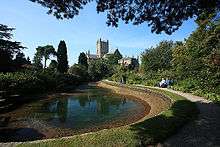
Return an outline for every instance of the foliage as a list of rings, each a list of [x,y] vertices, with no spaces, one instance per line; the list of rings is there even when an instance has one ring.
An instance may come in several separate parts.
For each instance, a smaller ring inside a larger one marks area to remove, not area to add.
[[[113,65],[117,65],[118,64],[118,60],[122,59],[123,56],[121,54],[117,48],[113,54],[106,54],[106,59],[107,59],[109,64]]]
[[[34,59],[37,59],[33,61],[35,61],[36,64],[38,64],[38,62],[41,62],[42,58],[44,58],[44,69],[46,68],[46,64],[48,59],[50,59],[50,56],[53,55],[53,56],[57,54],[56,53],[54,47],[51,45],[48,45],[44,46],[40,46],[36,48],[37,52],[36,51]],[[40,61],[38,61],[39,59]]]
[[[54,71],[55,73],[57,70],[57,68],[58,64],[56,60],[51,60],[51,63],[50,63],[48,68]]]
[[[160,43],[157,47],[151,49],[142,54],[142,59],[141,74],[142,84],[149,85],[155,84],[159,82],[163,78],[167,78],[175,80],[173,87],[174,89],[183,91],[187,92],[191,92],[208,98],[215,101],[220,101],[220,80],[219,82],[220,76],[220,35],[220,26],[219,21],[213,21],[212,16],[209,17],[205,20],[199,22],[199,26],[189,37],[185,42],[178,42],[169,44],[169,42],[163,43],[165,42]],[[135,75],[128,75],[128,79],[131,78],[130,83],[136,83],[140,80],[135,81]]]
[[[82,53],[80,53],[78,60],[78,64],[85,66],[87,69],[88,67],[87,56],[86,55],[83,51]]]
[[[215,12],[219,12],[220,2],[216,0],[204,0],[173,2],[172,0],[160,1],[162,0],[146,1],[143,0],[139,1],[132,0],[128,1],[120,0],[116,1],[108,0],[97,0],[97,12],[107,12],[107,26],[113,26],[117,27],[120,19],[126,23],[132,23],[135,25],[139,25],[147,22],[151,28],[152,32],[160,33],[163,31],[168,34],[170,34],[176,30],[181,26],[184,21],[195,16],[199,19],[202,19],[204,14],[209,14]],[[94,0],[80,0],[76,1],[74,0],[70,0],[63,2],[59,1],[37,0],[30,0],[30,1],[39,3],[44,7],[49,8],[48,14],[52,14],[59,19],[68,18],[66,19],[73,18],[74,16],[79,14],[79,10],[85,5]]]
[[[82,79],[78,76],[69,74],[56,73],[52,70],[50,69],[47,69],[36,72],[28,71],[22,72],[4,73],[0,73],[0,91],[7,91],[14,94],[21,94],[21,95],[37,93],[41,93],[49,91],[65,91],[70,90],[74,88],[81,83],[82,83]]]
[[[20,67],[25,64],[31,64],[30,61],[29,62],[27,58],[26,60],[24,53],[20,52],[18,52],[13,62],[14,62],[14,64],[18,67]]]
[[[9,28],[8,26],[1,24],[0,25],[0,72],[5,72],[14,70],[13,69],[13,56],[20,52],[22,52],[20,51],[26,47],[21,46],[21,42],[11,41],[12,36],[11,32],[12,30],[13,32],[14,28]]]
[[[103,59],[100,59],[92,61],[89,63],[88,69],[88,73],[91,80],[94,81],[101,80],[102,78],[109,77],[111,74],[112,76],[113,68],[110,64],[107,64],[109,63],[105,60]]]
[[[174,45],[175,44],[171,41],[163,41],[159,43],[159,45],[154,48],[152,46],[151,48],[146,50],[142,55],[141,61],[142,63],[142,69],[146,72],[151,71],[149,70],[156,71],[165,69],[169,69],[171,67],[172,53],[172,49]]]
[[[44,84],[43,81],[38,78],[31,73],[26,73],[17,72],[13,73],[0,73],[0,90],[12,92],[23,93],[24,94],[31,93],[29,94],[37,92],[44,91],[44,89],[42,85]]]
[[[58,69],[57,67],[58,72],[63,73],[67,72],[68,68],[67,52],[67,49],[65,41],[60,41],[59,45],[58,46],[57,55]]]
[[[86,66],[79,64],[75,64],[69,68],[68,73],[74,75],[78,76],[79,78],[80,76],[81,81],[85,81],[84,82],[89,80],[88,75],[88,71]]]
[[[220,35],[220,23],[213,22],[212,19],[208,19],[205,21],[200,21],[200,24],[197,30],[192,33],[184,42],[180,42],[164,41],[160,43],[156,47],[146,50],[142,55],[141,61],[142,59],[141,69],[138,71],[128,71],[118,70],[108,79],[115,81],[120,82],[123,74],[126,78],[128,84],[140,84],[153,86],[158,85],[162,78],[172,79],[175,82],[171,86],[172,88],[186,92],[191,92],[200,96],[204,96],[211,100],[216,101],[220,101]]]

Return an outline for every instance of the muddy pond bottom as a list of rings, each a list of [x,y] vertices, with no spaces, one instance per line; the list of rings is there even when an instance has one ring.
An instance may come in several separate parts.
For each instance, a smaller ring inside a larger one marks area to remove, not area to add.
[[[128,96],[120,95],[116,94],[109,90],[89,85],[91,86],[84,86],[77,90],[73,93],[63,94],[55,94],[47,98],[24,105],[17,109],[11,112],[4,114],[0,114],[1,120],[6,120],[0,124],[0,142],[28,141],[33,140],[62,137],[67,136],[105,129],[116,127],[132,123],[142,118],[148,114],[150,110],[150,106],[145,102],[136,98]]]

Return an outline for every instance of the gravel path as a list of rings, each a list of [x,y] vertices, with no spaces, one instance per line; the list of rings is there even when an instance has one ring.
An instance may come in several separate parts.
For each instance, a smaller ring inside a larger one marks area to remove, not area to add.
[[[198,108],[200,112],[199,116],[196,120],[185,125],[178,133],[167,140],[162,144],[161,144],[157,146],[176,147],[220,147],[220,106],[212,103],[212,102],[207,100],[204,98],[192,95],[192,94],[176,91],[169,89],[162,89],[180,95],[191,101],[196,102]]]

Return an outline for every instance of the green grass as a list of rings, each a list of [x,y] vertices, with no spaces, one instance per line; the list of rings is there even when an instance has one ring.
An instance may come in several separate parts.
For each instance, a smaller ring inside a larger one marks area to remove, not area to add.
[[[174,134],[185,124],[191,120],[197,117],[198,111],[195,104],[185,99],[181,96],[162,90],[150,89],[156,92],[159,92],[170,97],[172,99],[173,103],[170,108],[159,115],[149,119],[147,119],[142,122],[133,125],[120,127],[107,130],[103,130],[96,132],[83,135],[77,135],[67,139],[58,139],[51,141],[42,142],[36,143],[25,143],[18,145],[22,147],[31,146],[31,147],[44,146],[60,147],[65,146],[90,146],[88,147],[95,146],[144,146],[157,143],[162,142],[170,136]]]

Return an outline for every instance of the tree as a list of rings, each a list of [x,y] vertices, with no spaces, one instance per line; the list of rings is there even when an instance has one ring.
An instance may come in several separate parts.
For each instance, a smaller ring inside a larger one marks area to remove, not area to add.
[[[92,80],[94,81],[99,80],[105,77],[110,77],[108,76],[112,75],[113,70],[112,67],[113,66],[110,66],[106,60],[102,59],[100,59],[92,61],[89,63],[88,72],[91,79]]]
[[[151,48],[146,50],[142,55],[142,59],[141,57],[142,63],[142,68],[146,73],[150,70],[151,71],[165,70],[170,68],[171,67],[172,55],[172,49],[174,45],[172,41],[163,41],[159,43],[159,45],[154,48],[152,46]]]
[[[136,25],[142,24],[147,22],[151,28],[152,32],[160,33],[163,31],[168,34],[170,34],[176,30],[181,26],[184,21],[190,18],[197,17],[197,19],[202,19],[205,14],[209,14],[215,12],[219,12],[220,8],[220,0],[187,0],[183,1],[163,0],[164,1],[158,0],[113,0],[97,0],[97,9],[96,7],[98,13],[103,12],[107,12],[107,25],[117,27],[120,19],[126,23],[132,23]],[[73,18],[74,16],[79,14],[79,10],[82,9],[85,5],[94,0],[76,0],[60,1],[38,0],[30,0],[30,1],[39,3],[44,7],[49,8],[48,14],[52,14],[59,19],[68,18],[66,19]]]
[[[58,65],[57,70],[62,73],[63,73],[67,72],[68,68],[67,52],[67,48],[65,42],[66,41],[60,41],[59,46],[58,44],[57,57]]]
[[[17,66],[22,66],[20,65],[28,64],[28,62],[26,58],[25,57],[24,53],[21,52],[17,53],[17,54],[14,60],[14,64]]]
[[[29,57],[27,57],[27,64],[31,64],[31,61]]]
[[[105,58],[109,61],[107,62],[111,65],[115,65],[118,64],[118,59],[119,61],[122,57],[122,56],[118,49],[117,48],[113,54],[109,54],[105,55],[106,57]]]
[[[79,76],[81,79],[81,81],[87,81],[88,79],[88,69],[85,65],[79,64],[75,64],[69,68],[68,73]]]
[[[220,55],[220,35],[219,37],[220,31],[220,24],[218,23],[213,22],[212,19],[208,19],[202,23],[200,23],[198,28],[194,31],[184,43],[177,46],[173,48],[172,55],[173,56],[172,63],[175,68],[175,70],[178,74],[180,79],[192,78],[203,83],[203,86],[208,81],[212,81],[212,83],[208,83],[206,87],[212,87],[211,84],[215,86],[214,83],[218,83],[220,81],[216,79],[218,79],[220,74],[220,58],[217,57]]]
[[[40,60],[41,61],[43,57],[44,59],[44,69],[46,68],[46,64],[48,59],[50,59],[50,56],[53,55],[53,56],[57,54],[56,53],[54,47],[51,45],[48,45],[44,46],[40,46],[36,48],[37,51],[35,55],[36,56],[34,61],[38,62],[40,62],[36,60]]]
[[[58,64],[56,60],[51,60],[51,63],[49,65],[49,69],[51,69],[55,71],[57,70],[57,66]]]
[[[36,52],[34,56],[33,63],[34,68],[37,70],[41,70],[43,68],[43,64],[40,62],[42,61],[42,57],[39,52]]]
[[[85,66],[87,69],[88,67],[87,56],[86,55],[83,51],[82,53],[80,53],[78,60],[78,64]]]
[[[21,46],[21,43],[19,42],[9,40],[12,38],[11,30],[12,31],[15,29],[13,28],[9,28],[8,26],[1,24],[0,25],[0,71],[8,71],[12,70],[10,69],[13,65],[13,61],[12,60],[13,56],[20,52],[21,50],[25,48],[26,47]]]

